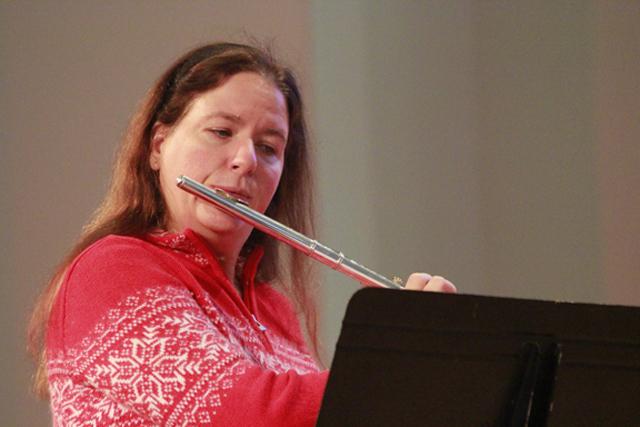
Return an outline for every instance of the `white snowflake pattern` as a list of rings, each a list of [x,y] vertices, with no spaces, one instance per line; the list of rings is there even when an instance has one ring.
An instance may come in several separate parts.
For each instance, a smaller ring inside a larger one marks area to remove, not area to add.
[[[269,334],[275,355],[265,349],[256,331],[239,320],[222,314],[210,298],[197,303],[190,291],[185,288],[174,286],[157,286],[128,297],[107,313],[105,318],[77,348],[68,349],[67,353],[52,356],[48,364],[52,408],[58,417],[70,426],[81,420],[98,420],[100,424],[143,425],[149,422],[171,425],[212,423],[222,404],[225,394],[245,372],[247,366],[240,360],[254,360],[265,368],[281,374],[292,369],[300,373],[316,372],[317,368],[310,356],[293,349],[291,343]]]

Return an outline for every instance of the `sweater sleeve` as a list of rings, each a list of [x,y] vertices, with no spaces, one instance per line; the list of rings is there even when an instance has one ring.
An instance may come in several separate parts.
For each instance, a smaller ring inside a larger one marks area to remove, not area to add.
[[[295,426],[314,425],[327,377],[327,372],[300,373],[293,370],[278,372],[264,368],[247,352],[230,331],[228,316],[213,305],[204,309],[195,299],[192,291],[181,283],[180,273],[172,270],[163,258],[141,246],[126,244],[105,244],[92,247],[72,265],[53,308],[48,335],[48,363],[52,410],[55,425],[82,424],[91,421],[101,425],[244,425],[265,426],[286,425]]]

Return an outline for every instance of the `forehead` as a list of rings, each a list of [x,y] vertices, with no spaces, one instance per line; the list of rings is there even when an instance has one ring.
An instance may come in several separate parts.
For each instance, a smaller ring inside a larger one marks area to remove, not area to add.
[[[241,72],[228,77],[218,86],[195,96],[191,103],[190,110],[195,110],[201,113],[222,112],[232,115],[245,116],[252,114],[257,115],[262,114],[270,116],[274,119],[281,119],[288,120],[287,104],[284,96],[278,87],[270,80],[256,73],[250,72]]]

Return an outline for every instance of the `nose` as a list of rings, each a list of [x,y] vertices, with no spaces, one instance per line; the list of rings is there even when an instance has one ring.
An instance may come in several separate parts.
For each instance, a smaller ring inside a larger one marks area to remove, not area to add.
[[[244,174],[250,174],[254,172],[257,166],[257,158],[254,144],[252,139],[248,138],[242,141],[239,141],[231,157],[230,164],[232,170]]]

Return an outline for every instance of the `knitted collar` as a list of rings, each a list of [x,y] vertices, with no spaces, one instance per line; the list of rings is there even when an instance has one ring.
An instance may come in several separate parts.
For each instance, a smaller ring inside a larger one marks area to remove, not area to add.
[[[215,254],[209,250],[201,236],[190,229],[186,229],[182,232],[171,232],[163,230],[155,230],[147,235],[147,240],[158,246],[164,247],[180,254],[197,265],[204,268],[208,267],[222,272],[220,264]],[[253,285],[260,262],[264,254],[264,249],[260,246],[256,246],[247,257],[239,260],[239,268],[241,268],[241,278],[244,283]]]

